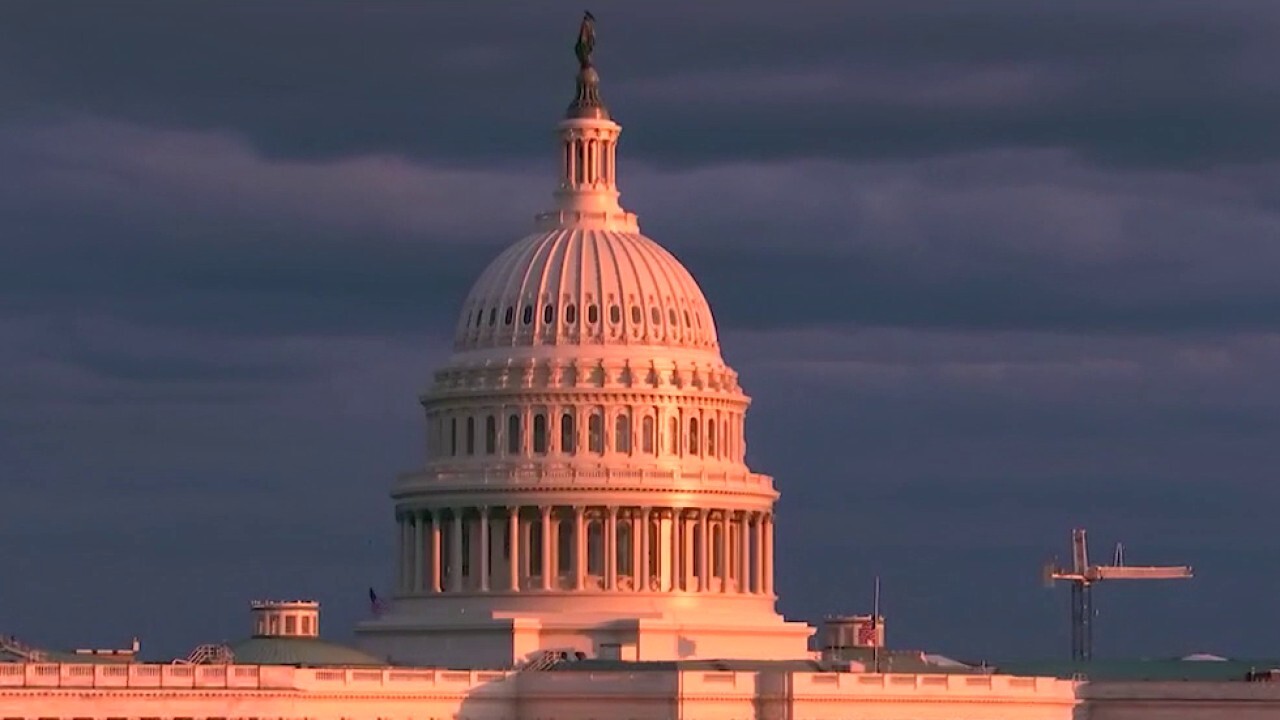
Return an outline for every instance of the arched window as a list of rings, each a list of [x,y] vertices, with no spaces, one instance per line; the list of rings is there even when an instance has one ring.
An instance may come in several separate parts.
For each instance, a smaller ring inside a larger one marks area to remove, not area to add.
[[[524,325],[528,325],[532,323],[533,317],[533,305],[525,305],[522,315],[522,321]]]
[[[520,550],[526,555],[530,575],[540,577],[542,573],[542,566],[543,544],[541,540],[543,531],[541,518],[530,521],[528,528],[528,537],[536,539]]]
[[[492,327],[496,324],[497,308],[490,308],[488,326]]]
[[[603,416],[600,410],[597,409],[592,411],[589,417],[588,431],[589,451],[599,454],[604,453]]]
[[[474,417],[466,417],[466,434],[465,439],[466,455],[475,455],[475,421]]]
[[[630,416],[624,413],[617,416],[615,420],[615,451],[621,453],[630,453],[631,449],[631,425]]]
[[[630,576],[633,572],[633,561],[634,555],[633,548],[634,536],[630,522],[620,522],[616,523],[617,531],[617,536],[615,564],[619,576]]]
[[[633,305],[631,308],[631,322],[636,325],[639,325],[642,321],[643,317],[642,312],[639,306]]]
[[[555,315],[555,309],[553,305],[548,304],[544,307],[543,318],[543,324],[550,325],[554,323]]]
[[[574,452],[575,440],[575,427],[573,414],[569,412],[565,412],[561,417],[560,428],[560,450],[564,453],[570,453]]]
[[[674,416],[669,419],[668,444],[668,453],[671,455],[678,455],[679,451],[680,429],[679,420]]]
[[[457,418],[450,418],[450,454],[455,457],[458,453],[458,437]]]
[[[485,453],[491,455],[496,453],[497,435],[497,423],[495,415],[489,415],[486,417],[485,430]]]
[[[573,570],[575,551],[574,523],[562,519],[558,524],[557,537],[557,550],[555,566],[561,574],[567,574]],[[552,522],[552,528],[557,527],[557,523]]]
[[[616,324],[621,322],[621,307],[615,304],[610,306],[609,313],[611,323]]]
[[[714,418],[707,420],[706,452],[709,457],[716,457],[716,447],[717,425],[716,420]]]
[[[714,577],[722,577],[724,573],[725,560],[724,553],[725,543],[723,522],[717,522],[712,527],[712,531],[711,536],[712,544],[710,549],[712,553],[712,568],[710,574]]]
[[[655,427],[654,418],[649,415],[645,415],[642,421],[642,431],[641,435],[642,445],[642,452],[648,454],[654,454],[654,435]]]
[[[521,448],[521,422],[519,414],[513,414],[508,417],[507,432],[507,453],[510,455],[519,455]]]
[[[576,323],[576,307],[573,303],[566,306],[564,313],[565,322],[568,324],[572,324]]]
[[[587,309],[587,322],[593,325],[598,323],[599,319],[599,314],[598,307],[594,304],[590,304]]]
[[[690,327],[691,325],[690,315],[687,309],[683,311],[684,323],[686,327]]]
[[[689,428],[688,451],[690,455],[699,455],[699,420],[696,418],[691,418],[689,422]]]
[[[651,308],[651,320],[653,325],[660,325],[662,320],[660,310],[656,306]]]
[[[514,309],[512,306],[508,306],[505,311],[504,320],[504,324],[509,326],[513,323],[514,315]]]
[[[545,414],[541,413],[536,413],[533,418],[533,452],[539,454],[545,454],[547,451],[547,420]]]
[[[676,310],[673,308],[668,309],[668,318],[670,326],[674,326],[678,325],[678,322]]]
[[[587,552],[587,571],[589,575],[601,576],[605,574],[605,563],[603,523],[599,520],[588,520],[586,524],[587,528],[586,546]]]

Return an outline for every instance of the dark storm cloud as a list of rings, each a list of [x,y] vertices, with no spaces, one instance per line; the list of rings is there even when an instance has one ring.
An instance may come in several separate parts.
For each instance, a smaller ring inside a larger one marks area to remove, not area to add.
[[[602,6],[600,61],[613,109],[632,126],[627,142],[642,157],[680,164],[727,159],[808,157],[895,158],[1008,146],[1066,147],[1106,163],[1192,166],[1275,157],[1280,146],[1272,129],[1280,91],[1269,68],[1279,60],[1274,42],[1280,13],[1269,3],[939,2],[921,3],[794,2],[784,11],[774,4],[690,5]],[[578,8],[564,4],[504,5],[500,12],[467,4],[335,3],[231,2],[201,5],[134,2],[75,6],[75,12],[49,12],[45,3],[8,3],[0,16],[0,82],[9,116],[98,115],[169,127],[228,130],[249,138],[268,155],[309,157],[391,151],[472,164],[483,158],[540,157],[548,142],[525,118],[556,116],[571,92],[569,42]]]
[[[1207,570],[1190,588],[1108,606],[1133,622],[1106,640],[1112,654],[1207,650],[1273,655],[1280,635],[1211,609],[1280,592],[1258,569],[1277,549],[1263,513],[1277,500],[1268,471],[1277,465],[1280,214],[1273,3],[923,2],[601,6],[599,60],[608,101],[623,124],[622,201],[693,269],[717,315],[727,355],[755,399],[748,428],[752,466],[778,476],[783,609],[806,618],[858,609],[875,573],[891,588],[894,642],[969,655],[1058,654],[1062,604],[1035,588],[1039,565],[1078,523],[1162,561],[1193,561]],[[48,5],[10,2],[0,7],[0,480],[6,514],[0,588],[1,628],[60,645],[122,642],[134,629],[162,653],[245,634],[236,608],[251,596],[316,595],[326,602],[326,632],[340,637],[361,612],[365,586],[384,584],[390,551],[389,481],[421,460],[419,393],[446,354],[461,298],[480,269],[548,204],[553,158],[549,130],[569,97],[577,6],[253,2]],[[804,559],[844,557],[843,573]]]

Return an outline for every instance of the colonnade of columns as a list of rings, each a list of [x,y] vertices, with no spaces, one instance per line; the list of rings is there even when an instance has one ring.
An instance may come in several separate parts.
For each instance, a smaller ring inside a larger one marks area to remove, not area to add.
[[[704,508],[587,506],[458,507],[408,509],[399,512],[399,594],[403,596],[444,593],[526,592],[576,590],[631,592],[693,592],[773,595],[773,518],[770,512]]]

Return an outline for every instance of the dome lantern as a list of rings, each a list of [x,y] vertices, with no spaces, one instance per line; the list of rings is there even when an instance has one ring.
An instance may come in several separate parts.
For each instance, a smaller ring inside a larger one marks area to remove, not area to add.
[[[540,229],[575,227],[592,227],[623,231],[638,231],[637,218],[620,207],[616,180],[616,149],[621,126],[612,121],[600,95],[599,75],[593,65],[591,56],[595,43],[594,19],[589,12],[584,15],[575,49],[579,64],[575,96],[557,129],[561,147],[560,158],[560,180],[556,193],[556,210],[537,216]]]

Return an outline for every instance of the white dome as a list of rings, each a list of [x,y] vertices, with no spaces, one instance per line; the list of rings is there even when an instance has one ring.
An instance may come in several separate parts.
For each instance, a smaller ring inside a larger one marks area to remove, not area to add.
[[[688,270],[668,251],[640,233],[600,229],[566,228],[530,235],[502,252],[483,272],[464,302],[455,338],[457,351],[504,347],[541,345],[610,344],[649,345],[717,350],[717,340],[713,319],[704,296]]]

